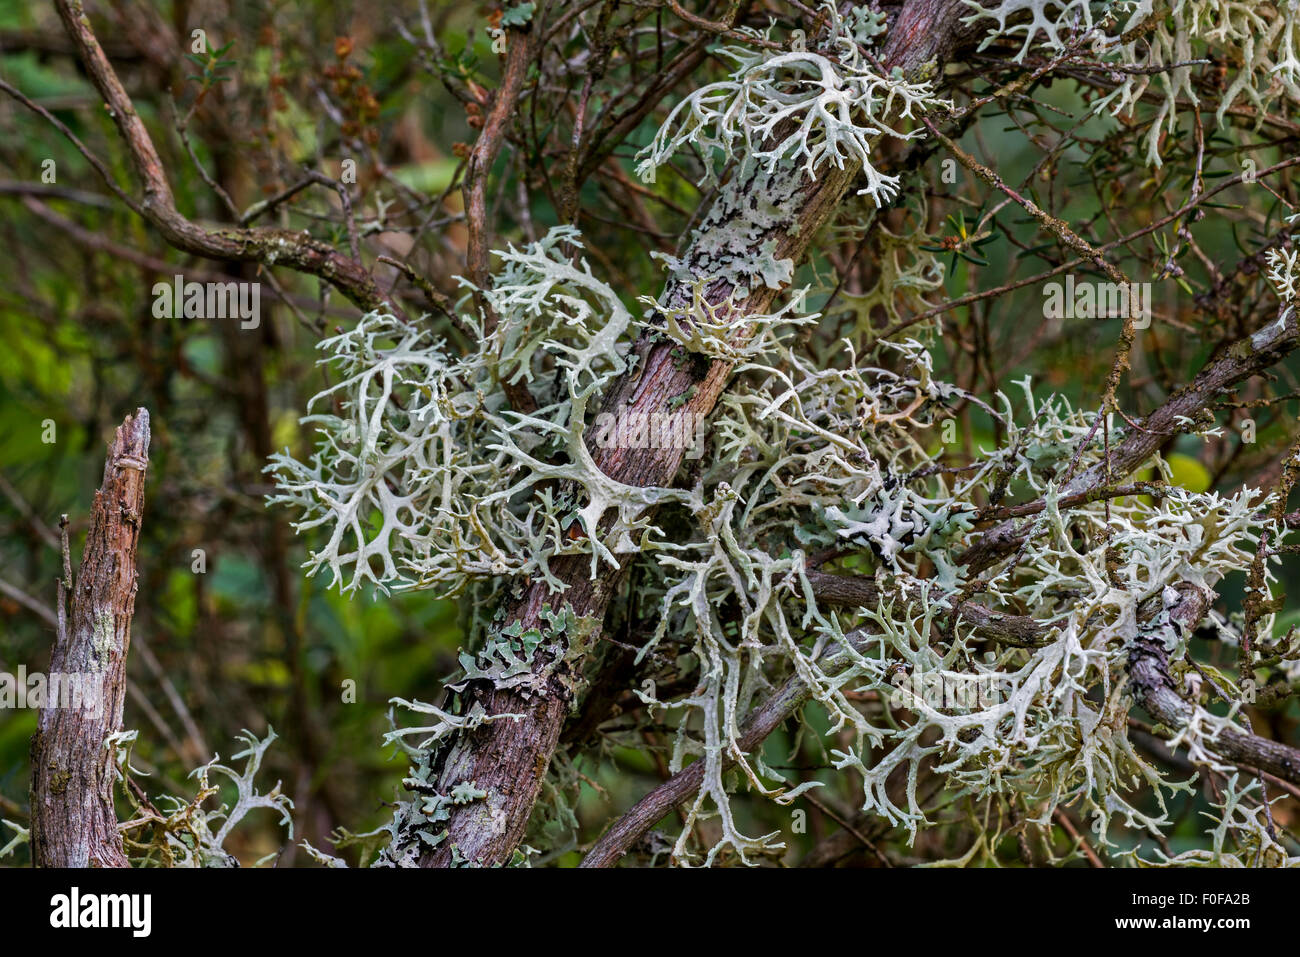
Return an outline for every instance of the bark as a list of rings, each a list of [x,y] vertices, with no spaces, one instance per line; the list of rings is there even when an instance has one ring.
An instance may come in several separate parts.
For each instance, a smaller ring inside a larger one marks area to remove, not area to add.
[[[520,718],[495,721],[450,738],[433,762],[440,793],[468,780],[487,792],[486,809],[477,802],[453,809],[446,839],[420,859],[423,866],[447,866],[453,862],[453,847],[467,860],[489,865],[505,863],[522,838],[564,722],[572,706],[577,679],[571,663],[538,658],[533,671],[548,674],[543,689],[526,692],[478,683],[467,688],[460,705],[463,714],[478,704],[488,715],[519,714]],[[688,264],[701,264],[692,281],[718,274],[702,263],[715,264],[720,238],[740,231],[757,237],[753,248],[772,242],[774,259],[802,260],[821,227],[826,224],[861,170],[850,163],[844,168],[827,167],[812,181],[801,172],[768,174],[758,169],[732,178],[721,190],[684,257]],[[602,411],[647,415],[674,411],[709,415],[733,371],[727,362],[677,363],[672,342],[654,344],[644,338],[635,348],[640,362],[604,398]],[[958,0],[910,0],[900,9],[881,58],[887,70],[898,66],[910,79],[943,63],[959,38],[971,33],[960,21],[967,11]],[[603,623],[609,601],[621,583],[625,568],[591,577],[589,558],[581,556],[554,563],[556,574],[568,587],[561,596],[552,595],[543,582],[528,583],[522,597],[509,606],[508,618],[533,628],[542,624],[541,613],[550,603],[570,605],[576,615]],[[671,485],[683,460],[685,449],[625,449],[591,448],[596,463],[607,475],[627,485]],[[768,311],[779,290],[762,286],[736,307],[736,327],[743,336],[744,317]],[[664,292],[669,306],[684,302],[691,295],[691,282],[671,280]],[[754,209],[760,196],[790,213],[773,224]],[[712,304],[724,303],[734,287],[717,279],[705,291]]]
[[[108,450],[102,485],[95,497],[92,518],[75,584],[60,582],[59,624],[48,677],[77,675],[92,696],[69,708],[56,701],[41,709],[32,743],[31,840],[34,865],[42,867],[128,867],[114,807],[115,750],[104,742],[121,729],[126,680],[125,669],[137,585],[136,554],[142,519],[150,433],[149,413],[141,407],[118,428]],[[70,622],[64,616],[64,589],[71,587]]]

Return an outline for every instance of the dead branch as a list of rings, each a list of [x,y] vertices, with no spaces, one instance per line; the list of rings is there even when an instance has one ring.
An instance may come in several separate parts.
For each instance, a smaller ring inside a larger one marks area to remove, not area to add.
[[[59,583],[60,614],[66,591],[71,599],[70,622],[59,630],[51,657],[47,686],[52,698],[56,679],[60,694],[41,708],[32,744],[31,841],[34,864],[43,867],[128,867],[113,805],[117,755],[110,739],[121,730],[126,682],[125,667],[137,586],[136,551],[142,520],[150,435],[149,413],[141,407],[118,428],[108,450],[101,487],[95,496],[92,518],[75,584],[62,578]]]

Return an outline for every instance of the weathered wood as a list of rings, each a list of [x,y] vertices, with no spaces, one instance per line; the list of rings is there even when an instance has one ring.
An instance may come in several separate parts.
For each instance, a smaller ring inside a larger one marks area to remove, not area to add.
[[[31,842],[34,865],[44,867],[128,867],[114,808],[115,752],[104,742],[121,729],[126,680],[125,669],[137,585],[136,550],[141,526],[150,434],[148,412],[141,407],[118,428],[108,450],[101,489],[96,493],[91,522],[75,584],[60,582],[60,619],[63,615],[62,595],[66,587],[71,593],[70,621],[56,636],[48,676],[77,676],[89,698],[49,702],[40,710],[37,731],[32,740]]]

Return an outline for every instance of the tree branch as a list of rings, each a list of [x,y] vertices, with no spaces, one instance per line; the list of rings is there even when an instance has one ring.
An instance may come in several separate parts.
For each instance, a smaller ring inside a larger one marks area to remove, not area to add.
[[[539,30],[531,24],[522,29],[506,28],[507,52],[501,84],[497,90],[482,129],[469,155],[462,187],[468,234],[466,265],[470,280],[482,289],[489,281],[489,232],[486,221],[486,185],[488,176],[504,141],[506,128],[514,115],[530,65],[537,50]],[[535,14],[534,19],[540,22],[541,14]]]
[[[1300,345],[1300,329],[1294,308],[1288,306],[1283,308],[1277,321],[1233,344],[1204,366],[1191,383],[1173,394],[1110,452],[1110,463],[1096,463],[1062,487],[1062,496],[1075,496],[1098,489],[1132,472],[1149,459],[1171,437],[1189,430],[1189,424],[1220,394],[1234,385],[1273,366]],[[1033,523],[1019,524],[1012,518],[988,530],[958,558],[958,563],[966,565],[970,574],[977,574],[1020,546]]]
[[[696,761],[651,791],[619,819],[594,845],[580,864],[582,868],[611,867],[664,816],[695,793],[703,783],[706,762]],[[806,703],[812,692],[798,675],[788,679],[782,686],[751,713],[742,726],[737,742],[740,753],[750,752]],[[848,665],[854,657],[841,644],[833,643],[827,647],[819,666],[823,673],[833,676]],[[844,636],[857,654],[862,652],[868,632],[860,630]],[[737,764],[735,752],[728,748],[723,757],[723,771]]]
[[[1040,647],[1048,643],[1050,623],[1046,625],[1027,616],[1007,615],[992,611],[972,601],[959,603],[957,610],[960,619],[972,627],[975,635],[979,638],[1017,647]],[[877,608],[881,601],[881,589],[874,580],[865,576],[840,575],[811,571],[806,574],[817,602],[833,606]],[[919,604],[919,599],[906,595],[899,595],[899,610],[905,610],[914,604]]]
[[[1209,713],[1180,697],[1168,672],[1168,660],[1163,631],[1154,626],[1160,619],[1153,619],[1134,641],[1129,653],[1128,672],[1136,700],[1161,724],[1169,729],[1168,737],[1174,737],[1197,718],[1210,718]],[[1300,784],[1300,750],[1244,731],[1224,728],[1213,740],[1204,741],[1205,747],[1228,762],[1265,772],[1292,784]],[[1194,630],[1205,615],[1214,596],[1213,592],[1188,584],[1179,587],[1180,598],[1169,611],[1170,621],[1184,633]]]
[[[108,450],[101,487],[95,496],[92,518],[74,588],[66,579],[60,580],[60,625],[47,676],[50,697],[40,709],[37,732],[32,739],[31,836],[33,863],[41,867],[128,867],[114,809],[115,750],[105,742],[121,729],[126,680],[125,669],[137,584],[135,556],[141,526],[150,435],[149,413],[141,407],[118,428]],[[71,590],[71,626],[62,628],[63,598]],[[53,689],[56,679],[60,685],[57,698]]]
[[[56,8],[95,88],[99,91],[125,145],[143,193],[137,210],[173,247],[205,258],[281,265],[325,279],[363,310],[386,308],[402,319],[406,317],[400,307],[382,292],[362,262],[339,253],[332,246],[295,231],[270,228],[229,228],[207,229],[187,219],[178,210],[160,158],[151,137],[92,30],[80,0],[55,0]]]

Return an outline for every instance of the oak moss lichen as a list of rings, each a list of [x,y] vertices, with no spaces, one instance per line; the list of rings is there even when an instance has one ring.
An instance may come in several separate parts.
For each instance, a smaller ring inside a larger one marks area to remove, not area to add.
[[[932,823],[916,790],[922,764],[942,776],[953,802],[1033,809],[1043,825],[1060,806],[1077,807],[1105,847],[1116,822],[1155,836],[1170,828],[1167,798],[1191,786],[1153,769],[1129,740],[1126,666],[1142,607],[1178,583],[1206,588],[1250,568],[1263,530],[1276,547],[1292,530],[1271,526],[1250,488],[1229,496],[1174,488],[1154,500],[1131,496],[1062,507],[1064,462],[1078,473],[1101,462],[1106,448],[1093,411],[1039,395],[1027,378],[983,408],[1000,425],[1000,441],[974,444],[968,466],[945,469],[938,431],[957,401],[979,401],[933,375],[933,328],[919,322],[908,339],[880,339],[873,311],[893,322],[926,309],[944,274],[923,231],[876,231],[882,281],[819,317],[836,278],[818,279],[762,316],[739,311],[760,290],[786,290],[795,276],[772,236],[799,229],[798,199],[818,170],[860,164],[867,198],[877,208],[895,196],[901,181],[874,168],[871,149],[878,136],[912,137],[899,119],[940,105],[928,84],[877,73],[864,53],[881,31],[871,15],[837,16],[822,51],[722,48],[735,69],[678,103],[641,159],[644,176],[689,143],[729,171],[684,254],[665,258],[672,291],[633,310],[587,265],[576,229],[556,227],[537,243],[504,249],[491,287],[473,291],[496,319],[491,328],[468,294],[459,309],[477,340],[455,352],[426,326],[376,312],[321,346],[338,379],[311,401],[319,442],[310,461],[275,456],[276,502],[299,511],[298,530],[322,535],[307,568],[330,571],[339,588],[416,589],[466,598],[469,646],[448,686],[453,695],[477,681],[530,693],[552,680],[575,681],[600,623],[577,620],[558,593],[535,625],[493,619],[490,610],[523,578],[565,590],[552,565],[560,556],[581,558],[593,577],[630,564],[636,581],[628,612],[654,628],[636,634],[640,712],[598,730],[598,752],[642,746],[648,721],[672,729],[671,772],[700,761],[704,780],[671,847],[674,862],[780,854],[779,834],[745,835],[732,812],[731,796],[746,791],[788,803],[812,787],[739,745],[745,716],[791,678],[809,689],[809,706],[794,716],[829,765],[861,777],[864,810],[914,836]],[[585,440],[601,395],[631,368],[633,338],[640,329],[694,356],[733,364],[733,378],[708,423],[709,454],[675,486],[629,487],[597,468]],[[470,780],[440,783],[440,762],[482,723],[518,717],[395,700],[428,723],[388,733],[411,762],[381,863],[408,866],[447,841],[447,822],[458,809],[497,815],[500,796]],[[1024,33],[1025,48],[1059,49],[1080,31],[1096,29],[1099,54],[1132,63],[1142,54],[1118,33],[1144,5],[1006,0],[989,11],[1000,35]],[[976,579],[959,560],[990,491],[1012,488],[1044,505],[1019,524],[1026,537],[1014,563]],[[563,754],[553,761],[523,857],[561,852],[573,842],[579,769]],[[883,596],[874,606],[830,609],[816,599],[812,553],[849,553]],[[1155,63],[1207,26],[1238,37],[1243,4],[1181,2],[1149,51]],[[1032,646],[992,645],[953,610],[959,599],[1045,623],[1045,640]],[[899,694],[899,674],[912,682],[993,683],[997,699],[955,703]],[[1271,861],[1279,854],[1234,782],[1221,801],[1222,828],[1246,829]],[[1183,728],[1179,742],[1217,768],[1209,742],[1237,719],[1230,717]],[[1249,85],[1266,62],[1293,86],[1289,46],[1244,60]],[[955,864],[989,860],[1010,823],[995,823]],[[817,323],[833,323],[841,339],[815,355],[799,334]],[[1105,102],[1119,110],[1152,81],[1133,74]],[[1218,842],[1212,852],[1174,856],[1174,863],[1241,863]],[[1294,293],[1294,262],[1273,261],[1273,279],[1285,299]],[[538,408],[513,410],[505,385],[526,389]],[[1222,641],[1238,640],[1233,621],[1210,615]],[[1169,466],[1155,456],[1145,465],[1170,478]],[[1111,447],[1128,433],[1109,428]]]

